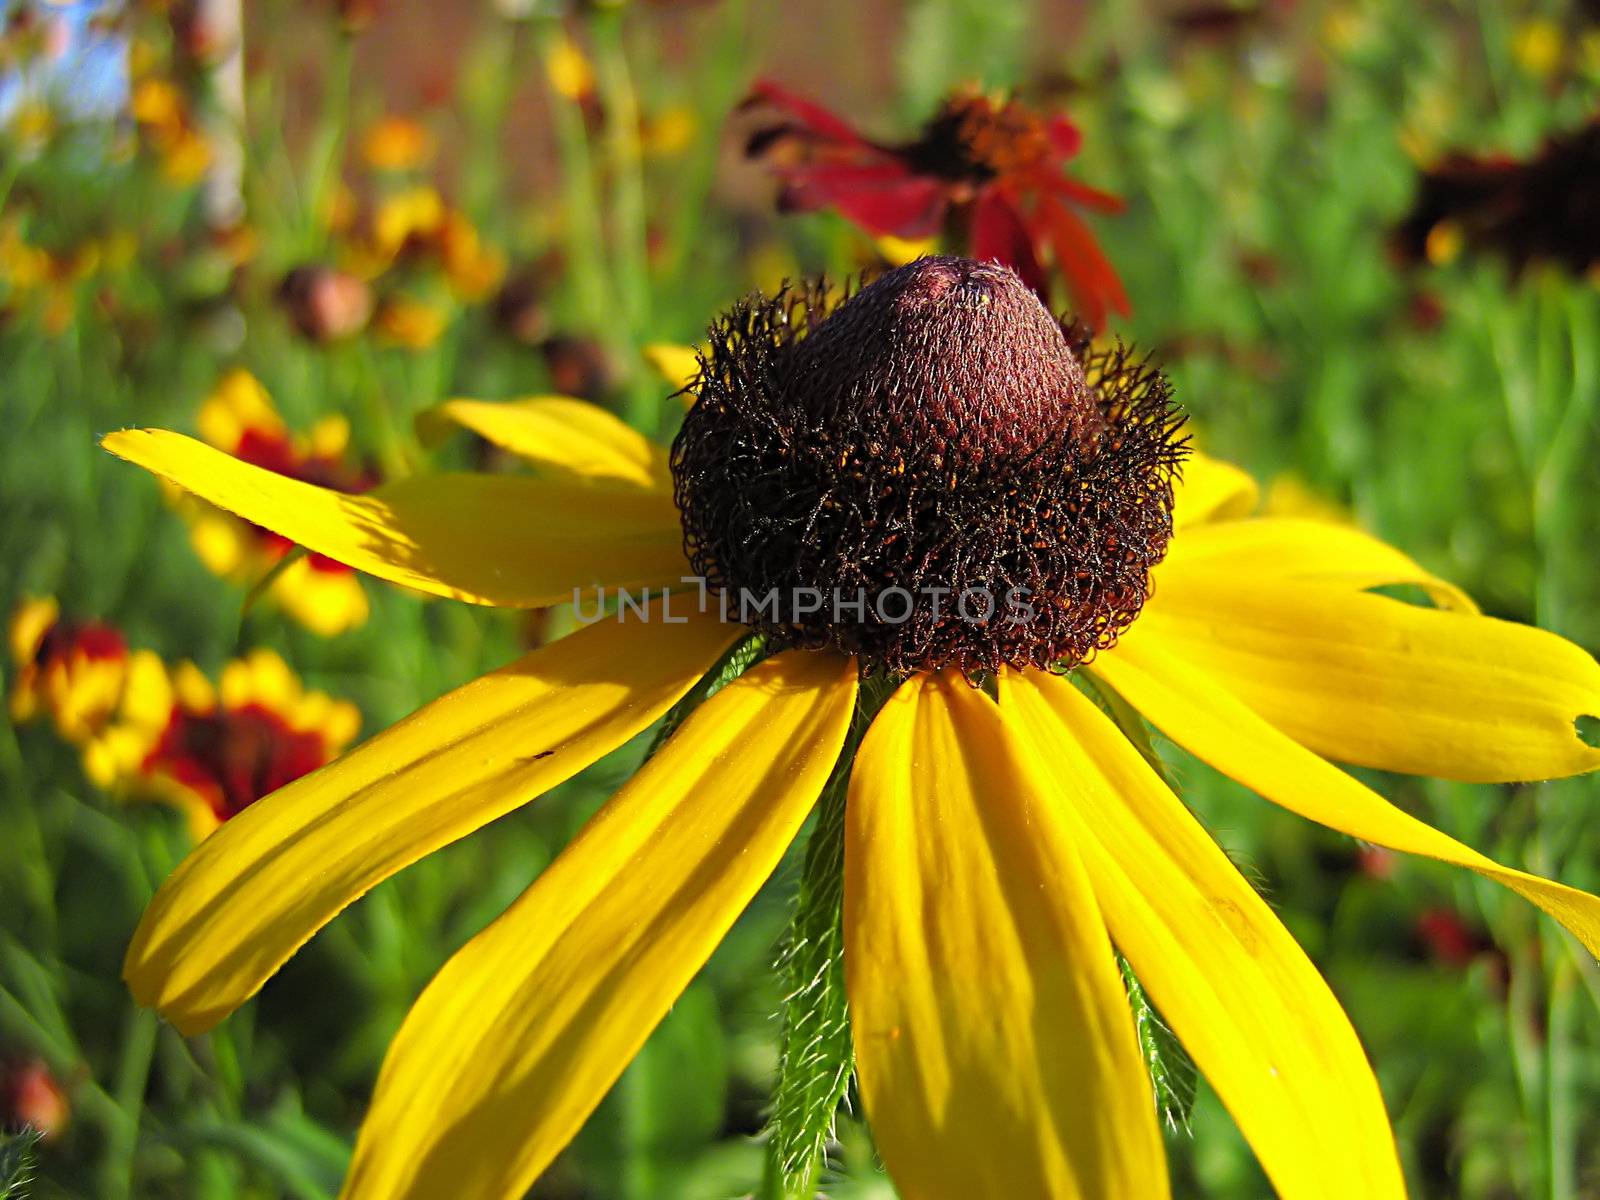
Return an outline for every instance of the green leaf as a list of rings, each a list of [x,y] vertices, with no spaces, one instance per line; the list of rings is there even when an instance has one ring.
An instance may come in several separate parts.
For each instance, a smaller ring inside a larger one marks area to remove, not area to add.
[[[794,916],[786,933],[779,963],[787,987],[778,1084],[768,1127],[767,1195],[788,1200],[809,1200],[814,1194],[837,1111],[847,1089],[854,1063],[843,970],[843,928],[842,915],[846,801],[850,771],[860,739],[892,688],[880,680],[864,680],[851,733],[818,803],[817,819],[806,850]]]
[[[37,1129],[26,1128],[14,1134],[0,1134],[0,1200],[22,1200],[28,1193],[28,1186],[33,1178],[37,1147],[43,1134]]]
[[[1152,1004],[1128,962],[1119,955],[1118,960],[1135,1020],[1136,1035],[1152,1084],[1158,1113],[1166,1126],[1173,1131],[1186,1131],[1196,1092],[1197,1072],[1194,1063]]]

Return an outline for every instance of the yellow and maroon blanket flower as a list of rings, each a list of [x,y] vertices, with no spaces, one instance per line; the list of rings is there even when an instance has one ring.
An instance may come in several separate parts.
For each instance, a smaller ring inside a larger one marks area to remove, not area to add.
[[[359,730],[359,714],[353,705],[304,688],[281,657],[266,649],[227,663],[216,686],[191,662],[173,669],[164,688],[150,688],[122,713],[114,736],[107,744],[115,780],[127,791],[174,804],[185,813],[198,840],[264,796],[304,776],[337,757]]]
[[[842,304],[817,291],[740,305],[713,328],[687,419],[670,455],[597,408],[558,398],[446,405],[437,413],[527,458],[533,476],[438,475],[355,496],[266,471],[169,431],[115,432],[107,448],[216,504],[384,579],[473,603],[531,609],[602,589],[669,588],[450,693],[321,770],[254,804],[201,845],[158,891],[129,949],[125,974],[136,997],[191,1033],[211,1028],[244,1002],[312,935],[376,882],[553,788],[728,675],[508,910],[451,958],[420,997],[389,1050],[342,1195],[352,1200],[520,1197],[579,1128],[774,869],[831,778],[848,783],[842,823],[844,966],[859,1089],[883,1159],[905,1197],[1162,1197],[1170,1193],[1160,1133],[1115,947],[1235,1118],[1279,1195],[1291,1200],[1393,1200],[1405,1186],[1376,1078],[1348,1018],[1306,954],[1141,751],[1143,721],[1266,799],[1357,839],[1462,866],[1520,893],[1600,952],[1600,898],[1491,860],[1395,806],[1335,763],[1470,781],[1536,780],[1600,769],[1576,723],[1600,714],[1600,663],[1554,634],[1481,616],[1463,593],[1397,550],[1347,525],[1253,515],[1257,489],[1242,471],[1185,451],[1164,380],[1138,360],[1076,348],[1013,273],[965,260],[926,259],[891,273]],[[952,611],[1007,580],[1025,581],[1038,607],[997,625]],[[809,595],[859,585],[874,599],[821,614]],[[730,649],[755,637],[768,657],[729,673]],[[1375,593],[1389,584],[1420,588],[1431,607]],[[890,622],[881,601],[898,588],[911,604]]]
[[[349,428],[343,417],[327,417],[317,423],[306,437],[291,434],[261,384],[248,372],[238,368],[226,375],[199,411],[198,426],[203,439],[220,450],[268,471],[343,492],[362,493],[376,485],[379,477],[371,467],[353,460],[348,452]],[[363,625],[369,613],[368,599],[354,572],[342,563],[313,551],[287,564],[271,585],[268,596],[298,622],[325,637]],[[225,578],[252,585],[279,564],[294,549],[294,542],[269,529],[238,519],[211,506],[188,502],[179,506],[190,527],[191,542],[208,569]]]
[[[60,736],[80,749],[86,775],[101,788],[115,788],[121,777],[120,760],[127,741],[128,719],[162,706],[170,690],[165,666],[153,651],[129,649],[121,632],[101,621],[64,619],[54,598],[23,600],[10,622],[10,648],[15,670],[10,696],[10,714],[17,723],[48,716]]]
[[[778,205],[787,211],[835,210],[871,234],[917,241],[950,231],[958,251],[980,261],[996,261],[1013,269],[1049,304],[1050,286],[1044,263],[1049,258],[1066,283],[1076,317],[1094,329],[1103,327],[1109,310],[1128,316],[1130,309],[1122,283],[1077,209],[1114,214],[1122,209],[1121,199],[1068,177],[1065,166],[1081,149],[1082,132],[1065,116],[1038,114],[1015,99],[996,100],[972,88],[953,92],[914,140],[896,143],[875,142],[819,104],[767,80],[757,81],[745,106],[773,114],[773,121],[749,137],[746,154],[765,162],[783,183]]]
[[[9,625],[9,647],[14,670],[9,702],[12,719],[18,723],[49,716],[62,738],[81,746],[102,732],[118,707],[127,677],[129,652],[121,632],[101,621],[64,619],[54,598],[24,599],[13,613]]]

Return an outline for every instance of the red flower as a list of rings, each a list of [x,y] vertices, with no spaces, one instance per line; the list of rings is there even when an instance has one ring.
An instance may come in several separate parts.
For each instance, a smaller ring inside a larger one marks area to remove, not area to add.
[[[1095,328],[1103,327],[1108,308],[1127,316],[1130,307],[1121,283],[1077,209],[1117,213],[1123,206],[1119,198],[1066,177],[1064,166],[1081,147],[1081,133],[1065,116],[1041,116],[1012,99],[1001,104],[974,90],[955,91],[912,142],[875,143],[825,108],[770,81],[758,81],[745,105],[774,111],[776,120],[750,136],[746,154],[764,161],[783,183],[778,205],[785,211],[835,210],[873,235],[924,239],[946,228],[966,256],[1009,265],[1048,303],[1049,283],[1043,260],[1048,255],[1064,279],[1078,317]]]

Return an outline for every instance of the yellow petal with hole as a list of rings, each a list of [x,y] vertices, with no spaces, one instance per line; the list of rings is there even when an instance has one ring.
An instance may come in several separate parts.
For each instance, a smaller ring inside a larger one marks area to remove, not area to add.
[[[1469,868],[1518,892],[1564,924],[1595,954],[1600,957],[1600,899],[1570,887],[1500,865],[1405,812],[1268,724],[1202,669],[1185,661],[1180,650],[1149,638],[1097,658],[1093,670],[1166,735],[1205,762],[1289,810],[1365,841]]]
[[[536,607],[571,601],[575,589],[667,586],[687,573],[676,514],[654,493],[635,488],[578,486],[568,481],[483,475],[448,474],[391,483],[364,495],[346,495],[258,468],[182,435],[160,430],[126,430],[105,436],[106,449],[235,514],[360,571],[433,594],[503,607]]]
[[[1473,614],[1479,609],[1461,589],[1429,573],[1399,550],[1352,527],[1307,519],[1266,517],[1196,525],[1173,539],[1167,559],[1157,570],[1154,587],[1159,592],[1168,576],[1221,576],[1243,580],[1270,577],[1331,585],[1354,592],[1387,585],[1411,584],[1423,588],[1439,606]]]
[[[1195,451],[1184,460],[1175,490],[1174,527],[1180,529],[1209,522],[1243,517],[1253,511],[1259,496],[1259,487],[1253,478],[1240,469],[1219,459]]]
[[[1271,724],[1324,757],[1363,766],[1466,781],[1498,782],[1562,777],[1600,768],[1600,751],[1585,744],[1574,722],[1582,716],[1600,716],[1600,666],[1588,653],[1552,633],[1491,618],[1421,607],[1384,597],[1297,581],[1219,571],[1164,574],[1143,613],[1122,639],[1125,647],[1160,642],[1150,653],[1171,654],[1202,668]]]
[[[1112,937],[1165,1018],[1230,1111],[1283,1200],[1389,1200],[1405,1196],[1401,1171],[1377,1082],[1345,1013],[1304,953],[1217,845],[1110,721],[1063,677],[1005,672],[1000,681],[1000,708],[1047,774],[1055,801],[1070,827]]]
[[[525,459],[552,477],[631,486],[659,492],[665,505],[672,507],[672,486],[666,451],[607,411],[585,401],[559,396],[542,396],[503,402],[454,399],[418,415],[417,428],[427,442],[441,441],[450,426],[460,426]]]
[[[146,912],[127,954],[125,974],[137,1001],[159,1010],[187,1034],[208,1029],[251,996],[306,939],[372,886],[429,853],[477,829],[575,774],[646,728],[687,691],[738,636],[738,627],[698,616],[683,626],[638,619],[599,622],[448,694],[337,760],[248,807],[193,851],[161,887]]]
[[[859,1081],[875,1141],[905,1200],[988,1200],[1156,1197],[1167,1195],[1165,1162],[1147,1075],[1137,1048],[1126,993],[1079,857],[1055,798],[1040,792],[992,701],[957,676],[911,679],[887,704],[863,739],[848,798],[845,902],[846,974]]]
[[[855,699],[855,664],[831,655],[798,651],[766,661],[710,699],[606,806],[511,908],[452,958],[420,997],[388,1053],[343,1193],[348,1200],[520,1197],[579,1128],[780,860],[824,784],[844,741]]]

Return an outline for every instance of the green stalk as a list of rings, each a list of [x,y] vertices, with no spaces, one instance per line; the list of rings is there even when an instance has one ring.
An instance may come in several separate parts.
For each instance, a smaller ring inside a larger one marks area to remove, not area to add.
[[[547,89],[560,159],[565,209],[565,234],[568,263],[581,315],[586,325],[601,335],[603,341],[610,341],[612,307],[608,295],[599,202],[594,185],[592,160],[583,115],[577,104],[551,87]],[[540,22],[537,33],[541,59],[547,66],[563,33],[559,21],[547,19]]]

